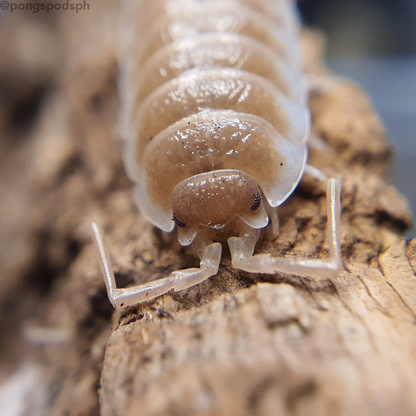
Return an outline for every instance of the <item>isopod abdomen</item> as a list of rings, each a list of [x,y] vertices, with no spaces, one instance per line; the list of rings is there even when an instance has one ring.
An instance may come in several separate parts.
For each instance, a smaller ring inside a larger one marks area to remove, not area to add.
[[[288,198],[297,186],[306,168],[307,144],[310,132],[310,116],[306,103],[308,94],[302,73],[298,17],[292,1],[252,0],[143,0],[126,2],[122,29],[120,95],[121,100],[120,132],[124,141],[123,155],[128,175],[135,184],[135,198],[141,212],[152,224],[169,233],[177,226],[179,243],[192,248],[201,258],[201,268],[178,271],[159,281],[126,289],[116,289],[114,278],[98,226],[94,224],[93,229],[111,302],[117,307],[147,300],[171,290],[181,290],[196,284],[217,273],[221,257],[221,242],[228,241],[233,266],[251,272],[274,273],[278,271],[316,276],[337,274],[340,266],[339,231],[339,186],[334,178],[328,181],[328,207],[331,257],[326,260],[297,260],[252,254],[261,230],[272,220],[274,233],[278,232],[278,220],[276,208]]]

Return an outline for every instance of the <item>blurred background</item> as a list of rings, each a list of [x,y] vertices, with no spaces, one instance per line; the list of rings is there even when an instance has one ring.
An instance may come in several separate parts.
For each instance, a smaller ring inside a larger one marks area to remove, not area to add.
[[[416,186],[413,181],[416,176],[416,0],[300,0],[299,3],[305,24],[309,26],[320,28],[327,36],[328,67],[333,71],[356,81],[365,89],[372,99],[376,109],[383,119],[389,137],[395,148],[395,158],[392,170],[392,181],[408,197],[413,213],[416,213]],[[413,229],[408,236],[415,237],[416,233]]]

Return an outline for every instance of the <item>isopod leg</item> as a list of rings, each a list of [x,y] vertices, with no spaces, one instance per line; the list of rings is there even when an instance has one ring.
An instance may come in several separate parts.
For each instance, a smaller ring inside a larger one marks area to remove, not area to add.
[[[103,234],[101,226],[94,222],[91,225],[91,237],[94,243],[97,252],[99,256],[100,267],[105,283],[107,291],[108,297],[113,306],[115,307],[115,299],[114,297],[116,289],[116,284],[112,266],[110,257],[105,243],[103,239]]]
[[[91,223],[92,237],[99,255],[101,269],[105,282],[109,299],[112,304],[115,308],[119,308],[132,305],[149,300],[164,294],[171,290],[178,291],[188,288],[201,282],[216,274],[218,270],[221,258],[221,244],[217,243],[205,244],[201,242],[199,249],[201,256],[200,268],[192,268],[172,272],[169,276],[145,284],[124,288],[117,289],[115,280],[108,251],[103,239],[100,226],[95,223]]]
[[[273,257],[269,254],[257,255],[253,256],[255,240],[253,244],[254,233],[246,232],[239,237],[232,237],[227,240],[230,248],[233,267],[254,273],[262,273],[273,274],[277,272],[281,272],[304,276],[323,277],[327,277],[331,278],[337,276],[340,270],[341,266],[340,235],[339,231],[340,219],[340,195],[341,191],[339,183],[336,179],[332,178],[328,180],[327,187],[328,230],[330,254],[330,258],[326,259],[308,259],[304,260],[287,258],[281,258]]]
[[[326,176],[324,172],[323,172],[317,168],[308,164],[307,164],[305,168],[305,174],[309,175],[314,178],[324,183],[328,181],[328,177]]]
[[[308,139],[307,143],[309,149],[313,149],[319,151],[326,151],[328,148],[328,144],[320,137],[315,135],[311,135]]]
[[[266,202],[264,205],[267,213],[269,217],[273,239],[277,238],[280,232],[280,225],[278,213],[278,208],[272,207]],[[265,200],[265,198],[262,199]]]

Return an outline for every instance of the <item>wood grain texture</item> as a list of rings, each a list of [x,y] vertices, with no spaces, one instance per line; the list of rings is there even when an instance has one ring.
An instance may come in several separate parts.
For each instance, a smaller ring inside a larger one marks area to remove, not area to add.
[[[337,279],[311,279],[281,274],[275,276],[244,273],[231,268],[229,255],[224,256],[218,275],[197,286],[179,293],[170,293],[154,301],[113,314],[87,231],[91,220],[99,221],[104,227],[114,263],[117,281],[121,286],[153,280],[179,268],[196,266],[197,262],[138,215],[121,162],[119,143],[115,133],[117,115],[115,19],[118,9],[117,3],[89,1],[95,13],[59,16],[59,39],[65,50],[65,62],[55,77],[55,88],[45,96],[38,118],[20,145],[2,144],[4,156],[1,209],[7,203],[32,209],[17,209],[1,217],[3,242],[15,235],[22,251],[2,261],[1,268],[11,279],[0,287],[2,347],[0,388],[7,374],[28,385],[24,398],[25,415],[38,415],[191,415],[416,415],[416,241],[405,241],[403,234],[412,224],[406,201],[386,179],[391,153],[382,125],[365,94],[351,82],[343,81],[334,87],[315,92],[310,99],[314,133],[323,138],[328,147],[324,151],[310,150],[310,163],[342,181],[342,235],[343,271]],[[327,255],[325,191],[319,184],[307,179],[281,209],[281,235],[273,242],[266,231],[257,247],[257,253],[270,252],[277,256],[314,258]],[[64,345],[34,346],[22,341],[20,335],[28,324],[67,330],[72,340]],[[304,38],[308,72],[332,79],[322,65],[322,43],[319,35],[307,32]],[[10,130],[1,123],[2,135],[12,137]],[[19,178],[19,187],[13,186],[13,178]]]

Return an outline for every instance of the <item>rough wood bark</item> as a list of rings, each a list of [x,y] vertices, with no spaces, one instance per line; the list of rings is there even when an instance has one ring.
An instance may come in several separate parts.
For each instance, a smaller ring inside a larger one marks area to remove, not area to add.
[[[0,124],[3,137],[11,139],[2,141],[2,247],[0,299],[2,303],[3,365],[0,380],[25,384],[25,415],[92,415],[101,413],[107,415],[378,415],[416,415],[416,241],[405,241],[402,235],[412,222],[405,200],[385,179],[391,154],[381,123],[361,89],[347,81],[311,96],[314,132],[329,145],[324,151],[311,150],[310,163],[342,181],[342,234],[343,270],[338,278],[317,280],[286,275],[253,275],[232,269],[226,255],[217,276],[185,292],[169,294],[149,303],[114,313],[108,302],[94,252],[88,237],[88,223],[94,219],[104,225],[119,285],[146,282],[166,275],[173,269],[196,266],[197,262],[166,239],[138,215],[122,165],[115,131],[117,107],[115,21],[118,6],[110,2],[91,2],[93,12],[76,17],[60,16],[59,40],[65,44],[65,64],[55,76],[55,88],[46,93],[38,118],[17,144],[12,141],[15,133],[6,122]],[[266,232],[256,252],[270,252],[280,256],[313,257],[328,255],[325,240],[326,215],[324,190],[317,183],[305,181],[281,210],[281,236],[272,242]],[[65,345],[32,346],[20,341],[20,334],[30,325],[67,330],[72,339]],[[322,66],[322,42],[318,35],[310,33],[305,35],[307,71],[329,77]],[[4,79],[25,75],[3,67]],[[0,121],[11,117],[3,112]],[[94,37],[87,38],[94,26]]]

